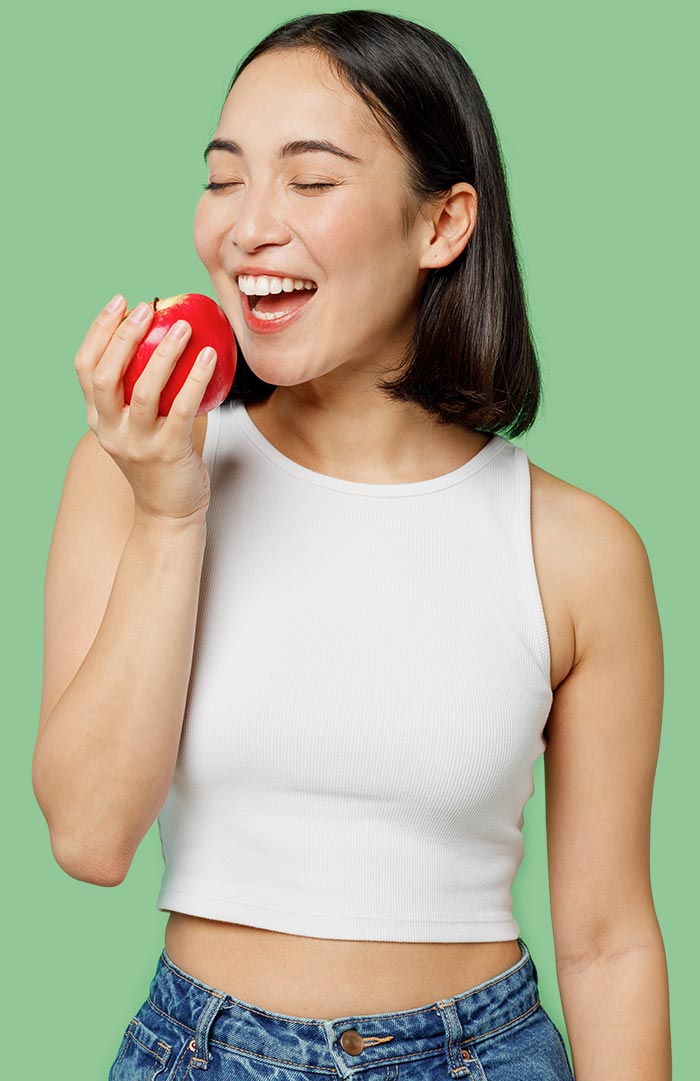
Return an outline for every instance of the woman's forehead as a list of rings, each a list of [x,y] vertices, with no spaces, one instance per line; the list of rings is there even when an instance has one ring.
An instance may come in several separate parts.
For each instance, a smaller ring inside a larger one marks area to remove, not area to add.
[[[339,77],[326,56],[317,50],[306,48],[274,50],[257,57],[242,71],[231,89],[222,110],[222,119],[233,120],[247,114],[265,112],[270,121],[281,114],[321,123],[327,128],[331,123],[337,136],[344,126],[349,136],[352,132],[356,137],[376,139],[380,130],[371,111],[356,91]]]
[[[279,82],[288,86],[312,84],[317,84],[330,92],[346,89],[328,55],[320,50],[307,47],[273,49],[263,53],[250,62],[241,72],[236,80],[234,88],[240,84],[266,82],[270,83]]]

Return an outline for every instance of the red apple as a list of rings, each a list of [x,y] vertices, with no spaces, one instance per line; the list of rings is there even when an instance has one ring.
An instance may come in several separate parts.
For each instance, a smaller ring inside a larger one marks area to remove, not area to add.
[[[174,399],[182,387],[202,349],[208,345],[216,350],[215,369],[209,380],[196,415],[208,412],[223,402],[230,391],[235,375],[237,356],[237,344],[231,324],[220,306],[208,296],[196,293],[177,295],[162,299],[155,296],[152,305],[154,312],[148,332],[139,345],[123,376],[124,399],[126,404],[130,403],[134,384],[145,368],[151,356],[171,326],[181,318],[189,322],[192,329],[190,336],[180,354],[160,396],[158,415],[168,416]],[[130,314],[130,308],[123,318]]]

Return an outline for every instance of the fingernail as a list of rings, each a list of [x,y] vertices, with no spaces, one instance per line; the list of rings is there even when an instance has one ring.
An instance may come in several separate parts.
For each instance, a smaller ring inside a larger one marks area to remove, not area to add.
[[[178,339],[182,339],[188,334],[190,327],[188,323],[183,320],[179,320],[171,327],[168,333],[171,338]]]
[[[134,321],[145,321],[151,310],[151,305],[145,302],[141,302],[134,310],[133,315]]]
[[[105,307],[105,311],[112,312],[117,310],[124,301],[125,298],[119,293],[113,297]]]

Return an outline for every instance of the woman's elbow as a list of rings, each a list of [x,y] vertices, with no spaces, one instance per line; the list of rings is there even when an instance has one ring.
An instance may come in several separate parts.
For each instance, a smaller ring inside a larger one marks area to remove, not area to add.
[[[113,854],[102,851],[96,852],[83,842],[77,841],[73,838],[63,838],[51,835],[51,849],[56,861],[64,872],[74,879],[99,886],[110,887],[119,885],[126,877],[131,861],[115,858]]]

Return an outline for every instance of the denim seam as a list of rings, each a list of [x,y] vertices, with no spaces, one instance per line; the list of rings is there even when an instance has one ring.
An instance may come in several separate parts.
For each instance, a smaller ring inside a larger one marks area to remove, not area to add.
[[[463,1046],[474,1042],[504,1031],[533,1012],[537,1007],[541,1005],[539,997],[534,1004],[521,1014],[494,1029],[470,1037],[462,1042]]]
[[[267,1061],[298,1067],[303,1064],[289,1060],[282,1060],[259,1054],[215,1038],[211,1038],[210,1043],[224,1049],[246,1056]],[[527,1016],[541,1004],[539,998],[528,1010],[495,1029],[486,1031],[459,1042],[460,1047],[465,1046],[478,1040],[486,1038],[503,1031]],[[411,1053],[403,1056],[383,1060],[383,1064],[388,1066],[396,1063],[413,1061],[443,1053],[442,1049],[433,1051]],[[195,1030],[157,1006],[149,996],[148,1002],[161,1014],[193,1035]]]
[[[210,1043],[243,1056],[267,1062],[278,1063],[298,1068],[313,1069],[311,1065],[289,1060],[280,1060],[246,1048],[241,1048],[213,1038]],[[444,1057],[444,1048],[436,1048],[421,1052],[416,1052],[394,1058],[383,1059],[378,1062],[361,1064],[361,1070],[378,1068],[384,1065],[388,1066],[433,1057]],[[318,1071],[336,1073],[335,1068],[319,1067]]]
[[[245,1048],[230,1045],[222,1041],[212,1038],[209,1042],[222,1048],[232,1051],[241,1056],[250,1058],[261,1061],[287,1066],[298,1069],[304,1068],[305,1070],[314,1069],[319,1072],[336,1074],[336,1067],[315,1067],[311,1064],[300,1063],[299,1061],[283,1059],[271,1056]],[[383,1065],[383,1063],[378,1063],[375,1065]]]
[[[443,1023],[447,1028],[447,1058],[450,1076],[462,1078],[471,1078],[472,1074],[463,1056],[459,1054],[459,1044],[463,1031],[461,1020],[457,1012],[454,999],[445,999],[435,1004],[441,1012]],[[458,1063],[458,1054],[460,1058]]]
[[[444,1013],[444,1019],[448,1028],[448,1058],[452,1058],[454,1035],[449,1011],[445,1010]],[[454,1006],[454,1000],[450,1003]]]
[[[427,1058],[434,1057],[440,1057],[444,1062],[446,1058],[444,1046],[421,1052],[414,1052],[394,1058],[385,1059],[376,1065],[388,1064],[387,1066],[395,1065],[397,1068],[404,1062],[408,1064]],[[372,1068],[368,1064],[365,1068]],[[465,1061],[464,1066],[468,1065]]]
[[[166,1049],[164,1055],[159,1054],[156,1050],[148,1046],[138,1039],[133,1030],[130,1029],[128,1034],[138,1045],[164,1065],[167,1063],[172,1048],[158,1040],[157,1042]]]
[[[178,980],[183,980],[204,993],[219,999],[232,998],[233,1002],[249,1012],[266,1018],[273,1017],[286,1022],[291,1019],[271,1011],[255,1008],[189,977],[185,973],[175,969],[163,952],[162,962]],[[528,952],[514,967],[473,989],[455,997],[454,1001],[466,1000],[473,995],[497,984],[520,970],[531,959]],[[217,1039],[211,1039],[211,1043],[240,1055],[297,1068],[305,1064],[258,1054]],[[541,1004],[539,998],[528,1010],[495,1029],[472,1036],[457,1043],[460,1048],[503,1031],[530,1014]],[[409,1062],[437,1055],[440,1051],[433,1051],[412,1053],[372,1065],[386,1066],[387,1072],[393,1063],[398,1071],[398,1063]],[[191,1027],[158,1006],[149,995],[147,1000],[158,1013],[189,1033],[196,1032]],[[385,1018],[400,1018],[426,1011],[425,1007],[406,1011],[390,1011],[381,1016]],[[168,1058],[163,1059],[155,1051],[135,1040],[165,1066]],[[352,1015],[355,1020],[375,1020],[379,1015]],[[318,1027],[324,1024],[322,1020],[308,1019],[305,1023]],[[207,1065],[204,1061],[194,1058],[188,1065],[187,1074],[195,1062]],[[321,1068],[315,1072],[323,1073],[334,1073],[334,1069]],[[564,1044],[560,1037],[563,1052],[570,1070]],[[439,1011],[439,1005],[431,1005],[430,1010]],[[162,1046],[166,1046],[162,1041],[158,1041]]]
[[[178,1077],[181,1065],[185,1061],[188,1050],[188,1045],[186,1042],[176,1055],[169,1075],[166,1081],[172,1081],[172,1079]],[[185,1069],[184,1078],[191,1066],[191,1062]]]
[[[478,1072],[478,1077],[475,1081],[487,1081],[484,1072],[483,1067],[476,1051],[476,1049],[472,1048],[469,1053],[469,1057],[468,1064],[465,1059],[465,1064],[468,1068],[468,1075],[470,1078],[474,1078],[471,1068],[473,1065]]]
[[[260,1052],[256,1052],[246,1048],[241,1048],[213,1039],[210,1043],[240,1056],[250,1058],[259,1061],[288,1066],[297,1069],[312,1070],[320,1074],[329,1074],[337,1075],[336,1067],[321,1067],[296,1061],[273,1058]],[[398,1068],[401,1063],[410,1063],[433,1057],[444,1057],[444,1049],[440,1048],[421,1052],[417,1052],[395,1058],[384,1059],[373,1063],[366,1063],[360,1066],[360,1070],[373,1070],[394,1065]]]
[[[259,1055],[244,1048],[229,1044],[224,1041],[214,1038],[210,1038],[209,1043],[218,1047],[235,1052],[242,1055],[249,1055],[255,1058],[260,1058],[266,1061],[283,1063],[290,1066],[297,1067],[303,1064],[289,1060],[283,1060],[273,1059],[268,1056],[263,1055]],[[148,1001],[158,1013],[194,1036],[195,1030],[159,1007],[149,996]],[[325,1072],[335,1073],[334,1069],[327,1069],[323,1066],[319,1072]],[[203,1062],[203,1060],[192,1059],[187,1069],[191,1069],[192,1061]],[[306,1068],[314,1068],[307,1065]]]
[[[193,1035],[194,1035],[195,1030],[177,1018],[174,1017],[157,1005],[149,995],[148,1000],[149,1004],[162,1016],[168,1019]]]

